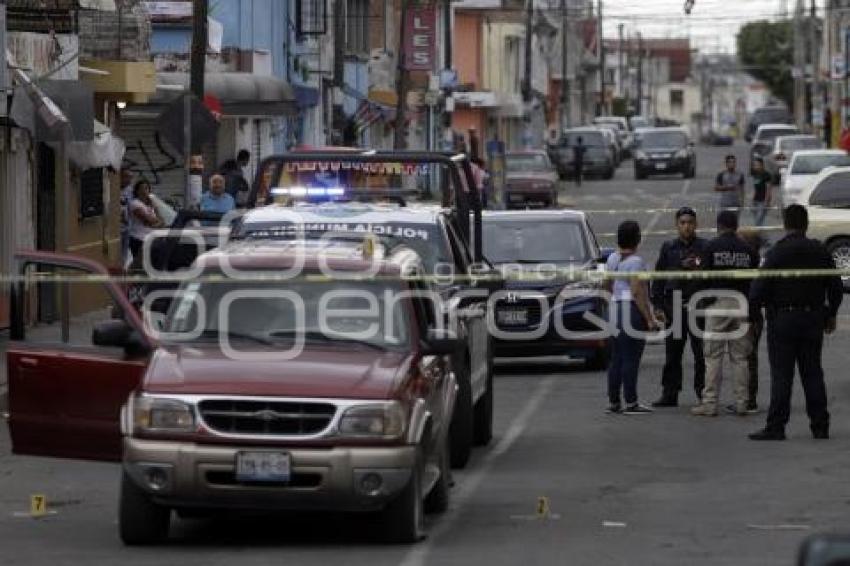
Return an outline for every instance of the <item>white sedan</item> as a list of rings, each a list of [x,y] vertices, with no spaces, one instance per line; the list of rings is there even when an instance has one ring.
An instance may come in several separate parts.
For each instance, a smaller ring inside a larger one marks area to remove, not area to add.
[[[781,169],[781,187],[779,196],[782,206],[787,206],[798,202],[801,194],[811,188],[820,173],[828,167],[839,167],[850,166],[850,156],[842,150],[822,150],[799,150],[794,153],[787,168]]]
[[[830,167],[822,170],[811,184],[800,192],[797,203],[807,207],[809,214],[809,237],[815,238],[824,243],[839,269],[850,269],[850,167],[844,167]],[[850,289],[850,277],[842,277],[846,289]]]

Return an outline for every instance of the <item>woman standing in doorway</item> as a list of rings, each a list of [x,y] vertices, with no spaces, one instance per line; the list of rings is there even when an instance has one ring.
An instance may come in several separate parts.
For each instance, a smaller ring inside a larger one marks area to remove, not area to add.
[[[133,186],[132,197],[128,207],[129,231],[129,243],[130,251],[133,257],[133,263],[139,265],[141,260],[144,239],[152,230],[163,226],[163,222],[157,214],[151,195],[151,184],[145,179],[141,179]]]

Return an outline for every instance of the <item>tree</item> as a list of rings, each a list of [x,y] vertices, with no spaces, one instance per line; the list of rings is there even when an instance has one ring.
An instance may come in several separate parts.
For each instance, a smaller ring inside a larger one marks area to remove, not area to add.
[[[789,107],[793,107],[794,83],[792,75],[793,47],[793,30],[791,21],[770,22],[766,21],[756,21],[744,25],[739,32],[737,39],[738,58],[747,73],[766,84],[774,96],[784,101]]]

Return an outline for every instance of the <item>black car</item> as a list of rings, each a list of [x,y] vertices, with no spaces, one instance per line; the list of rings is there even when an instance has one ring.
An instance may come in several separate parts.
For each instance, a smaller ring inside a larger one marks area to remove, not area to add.
[[[681,174],[686,178],[693,178],[696,174],[696,154],[694,146],[686,132],[680,128],[649,128],[641,131],[634,154],[635,178],[639,180],[644,179],[651,175]]]
[[[569,179],[574,177],[574,149],[580,137],[585,148],[583,163],[583,174],[587,176],[597,176],[607,180],[614,176],[616,169],[614,157],[604,134],[598,128],[575,128],[565,131],[558,143],[549,147],[549,156],[554,165],[561,179]]]
[[[591,369],[605,369],[609,360],[608,342],[602,327],[591,320],[605,320],[608,301],[598,292],[602,289],[598,283],[567,276],[573,271],[581,275],[597,269],[603,255],[583,211],[487,211],[483,218],[483,245],[486,256],[505,276],[505,288],[495,300],[490,324],[495,340],[495,355],[513,357],[566,355],[584,360]]]

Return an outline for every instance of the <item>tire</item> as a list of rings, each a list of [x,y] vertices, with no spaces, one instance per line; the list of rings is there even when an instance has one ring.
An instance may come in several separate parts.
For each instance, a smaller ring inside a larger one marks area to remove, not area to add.
[[[403,490],[385,507],[380,516],[381,532],[385,540],[390,543],[407,544],[418,542],[424,537],[423,525],[424,519],[424,504],[422,494],[422,455],[417,451],[417,458],[413,468],[410,480]]]
[[[460,469],[465,467],[471,455],[474,431],[474,411],[471,384],[471,372],[468,358],[464,352],[463,359],[459,362],[457,374],[458,390],[451,421],[449,435],[451,468]]]
[[[122,476],[119,509],[119,530],[121,539],[125,545],[149,545],[164,542],[167,538],[170,525],[171,509],[155,504],[151,501],[149,496],[130,479],[126,472],[122,472]]]
[[[585,366],[588,371],[603,371],[607,370],[610,362],[610,350],[607,346],[598,350],[591,356],[585,359]]]
[[[557,191],[553,191],[552,196],[551,194],[550,207],[553,208],[557,208],[558,206],[558,196]]]
[[[647,178],[646,174],[643,172],[636,170],[635,171],[635,180],[643,180]]]
[[[484,394],[475,405],[474,415],[475,419],[474,426],[474,444],[477,446],[486,446],[491,442],[493,435],[493,415],[494,393],[493,362],[491,357],[488,363],[487,389]]]
[[[603,176],[604,180],[612,180],[615,174],[615,168],[611,167],[613,168],[607,169]]]
[[[449,457],[448,438],[446,438],[442,441],[442,445],[438,459],[438,464],[440,471],[440,477],[425,498],[424,505],[424,513],[443,513],[448,509],[450,500],[451,476]]]

